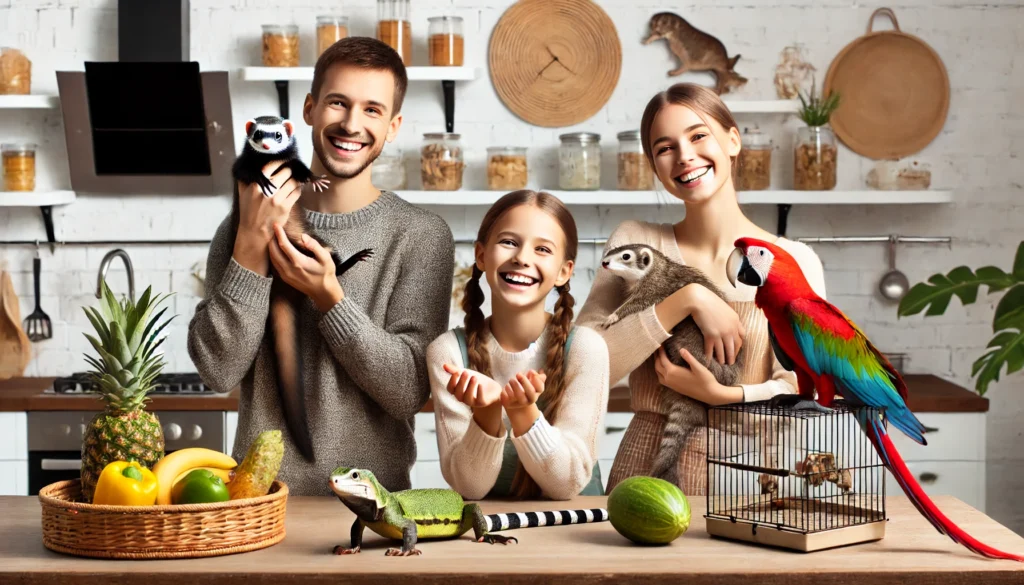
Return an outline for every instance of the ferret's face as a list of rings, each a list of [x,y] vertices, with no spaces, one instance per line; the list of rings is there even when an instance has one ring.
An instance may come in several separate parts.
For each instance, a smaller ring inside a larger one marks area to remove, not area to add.
[[[369,70],[351,66],[338,65],[327,69],[317,101],[308,95],[304,107],[304,118],[311,127],[314,150],[322,167],[334,177],[348,179],[369,171],[369,167],[380,154],[386,142],[393,140],[401,123],[401,115],[393,111],[395,80],[389,71]]]
[[[288,148],[292,140],[293,126],[287,122],[273,124],[259,123],[251,121],[247,124],[246,132],[248,144],[258,152],[268,154],[277,154]]]
[[[618,276],[630,284],[635,283],[646,275],[653,262],[653,255],[646,247],[633,246],[629,247],[621,247],[611,251],[602,259],[602,267]]]
[[[477,267],[485,274],[491,293],[492,307],[508,307],[525,308],[543,304],[547,296],[554,287],[564,285],[571,277],[574,261],[565,259],[566,249],[565,236],[558,222],[546,212],[532,205],[520,205],[509,210],[496,221],[491,230],[486,243],[475,245]]]
[[[670,104],[663,107],[655,117],[650,132],[654,167],[659,179],[668,191],[688,204],[697,204],[705,202],[718,193],[727,182],[731,182],[731,157],[738,155],[740,150],[740,136],[736,129],[725,130],[719,123],[706,114],[702,116],[687,106]]]

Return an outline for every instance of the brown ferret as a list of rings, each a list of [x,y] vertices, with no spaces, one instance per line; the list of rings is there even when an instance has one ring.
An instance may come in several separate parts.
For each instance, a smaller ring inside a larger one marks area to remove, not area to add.
[[[644,45],[663,38],[667,40],[671,52],[679,58],[681,66],[669,72],[669,76],[676,76],[688,71],[713,71],[717,80],[715,91],[720,95],[743,86],[748,81],[733,70],[740,56],[728,57],[725,47],[717,38],[695,28],[679,15],[668,12],[662,12],[654,15],[649,21],[650,35],[643,41]]]
[[[724,295],[700,270],[674,262],[652,247],[640,244],[627,244],[607,252],[602,260],[603,268],[622,278],[627,287],[628,297],[606,320],[603,326],[608,327],[624,317],[636,313],[660,302],[682,287],[695,283],[704,286],[724,300]],[[661,443],[653,463],[650,475],[679,485],[677,467],[681,451],[687,440],[696,429],[706,424],[707,405],[663,386],[662,393],[670,408]],[[670,362],[682,367],[689,367],[680,354],[680,349],[685,348],[700,362],[706,366],[719,383],[732,386],[739,376],[743,361],[742,347],[733,365],[721,364],[705,354],[703,335],[692,317],[688,317],[672,328],[670,337],[663,345]]]

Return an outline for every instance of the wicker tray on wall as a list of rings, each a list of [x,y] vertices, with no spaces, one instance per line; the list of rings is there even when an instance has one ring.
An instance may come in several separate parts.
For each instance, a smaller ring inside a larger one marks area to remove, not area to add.
[[[585,121],[598,112],[609,100],[620,76],[622,57],[621,46],[614,23],[604,10],[591,0],[518,0],[502,15],[491,36],[489,48],[489,68],[492,82],[501,101],[515,114],[526,122],[543,127],[564,127]]]
[[[189,505],[109,506],[82,503],[80,480],[76,479],[49,484],[39,492],[42,515],[43,542],[45,547],[54,551],[77,556],[113,559],[163,559],[208,557],[251,551],[272,546],[285,538],[285,514],[288,490],[285,484],[275,480],[266,496],[224,502]]]

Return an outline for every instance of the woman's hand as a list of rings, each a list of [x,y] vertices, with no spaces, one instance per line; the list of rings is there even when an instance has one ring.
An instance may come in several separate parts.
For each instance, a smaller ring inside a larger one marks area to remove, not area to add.
[[[442,365],[444,371],[451,375],[446,388],[458,401],[474,408],[485,408],[499,403],[502,399],[503,389],[496,381],[478,372],[468,369],[460,369],[448,363]]]
[[[724,386],[717,381],[712,373],[689,352],[685,349],[680,349],[680,354],[689,366],[689,369],[676,365],[670,361],[663,347],[659,347],[658,356],[655,362],[655,370],[658,376],[659,383],[681,394],[711,405],[737,403],[743,401],[743,392],[741,387],[733,386]]]
[[[544,384],[546,380],[546,374],[540,373],[530,369],[527,373],[517,373],[502,390],[501,399],[502,404],[506,411],[515,410],[534,405],[544,389]]]
[[[709,359],[717,359],[720,364],[734,364],[743,342],[745,331],[735,310],[725,301],[704,286],[697,284],[690,284],[678,290],[659,306],[668,305],[668,310],[675,309],[675,316],[680,316],[666,328],[667,331],[688,316],[692,316],[703,336],[705,345],[704,352]],[[666,319],[659,315],[664,324]]]

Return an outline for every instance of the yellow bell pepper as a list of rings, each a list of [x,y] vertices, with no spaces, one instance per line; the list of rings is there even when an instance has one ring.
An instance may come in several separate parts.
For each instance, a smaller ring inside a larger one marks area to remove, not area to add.
[[[98,479],[92,503],[99,505],[143,506],[154,505],[158,494],[158,481],[152,471],[136,462],[116,461],[106,466]]]

